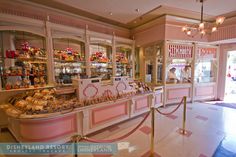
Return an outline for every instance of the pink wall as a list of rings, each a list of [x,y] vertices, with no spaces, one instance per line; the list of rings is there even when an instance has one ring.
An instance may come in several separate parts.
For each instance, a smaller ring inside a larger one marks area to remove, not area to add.
[[[204,36],[202,39],[200,35],[198,35],[194,37],[190,37],[186,35],[186,34],[181,31],[181,28],[183,27],[175,25],[170,25],[166,24],[165,33],[165,39],[168,40],[179,40],[194,41],[206,42],[207,40],[207,36]]]
[[[165,38],[165,25],[163,24],[159,25],[156,25],[148,29],[137,32],[134,33],[134,37],[135,39],[136,45],[143,45],[147,44],[161,40],[164,40]]]
[[[0,13],[2,13],[14,15],[27,17],[40,20],[46,20],[48,14],[50,17],[50,22],[56,23],[59,24],[71,26],[83,29],[88,25],[89,30],[98,32],[112,35],[114,31],[116,35],[122,37],[129,38],[130,32],[131,31],[127,29],[114,26],[104,23],[93,20],[91,20],[84,18],[79,18],[78,16],[74,16],[68,15],[61,13],[58,11],[51,10],[41,7],[33,7],[27,4],[24,4],[18,3],[14,1],[0,1]]]
[[[227,26],[224,27],[220,27],[217,32],[213,33],[209,38],[209,41],[217,41],[231,39],[236,38],[236,24]]]

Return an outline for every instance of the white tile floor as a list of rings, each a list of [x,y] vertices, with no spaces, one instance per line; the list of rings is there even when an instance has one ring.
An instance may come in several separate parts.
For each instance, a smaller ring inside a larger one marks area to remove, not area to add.
[[[211,157],[214,153],[217,147],[224,137],[232,138],[236,136],[236,127],[235,123],[236,119],[236,110],[234,109],[196,102],[193,104],[188,104],[187,115],[187,122],[186,129],[193,133],[189,137],[180,135],[176,131],[182,126],[182,107],[169,117],[163,116],[155,112],[155,148],[156,156],[167,157]],[[150,126],[151,120],[150,115],[146,122],[134,134],[123,140],[118,142],[118,153],[113,155],[114,157],[142,157],[147,156],[147,153],[150,149]],[[143,115],[127,122],[109,128],[91,137],[97,139],[111,139],[123,135],[136,126],[143,118]],[[10,135],[6,132],[0,135],[0,142],[9,142],[14,141]],[[236,152],[236,143],[226,140],[224,144],[230,151]],[[81,157],[110,157],[111,155],[78,155]],[[171,106],[161,110],[165,112],[172,110],[176,106]],[[74,155],[66,155],[70,157]]]

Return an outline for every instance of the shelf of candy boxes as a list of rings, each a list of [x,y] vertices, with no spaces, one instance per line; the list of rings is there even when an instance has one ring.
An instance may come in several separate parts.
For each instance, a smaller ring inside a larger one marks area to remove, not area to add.
[[[83,54],[82,56],[82,53],[77,51],[75,51],[71,48],[67,48],[66,50],[58,50],[54,49],[54,61],[63,62],[83,62],[85,58]]]
[[[20,66],[14,66],[6,68],[3,69],[3,74],[1,76],[5,77],[12,76],[33,76],[37,77],[42,76],[46,76],[46,65],[44,64],[33,64],[25,62],[20,64],[22,65]]]
[[[98,62],[99,63],[106,63],[110,62],[110,59],[106,57],[105,56],[103,52],[97,52],[93,53],[90,57],[90,61],[94,62],[94,63]]]
[[[137,92],[137,94],[142,94],[152,92],[152,88],[150,86],[143,82],[139,81],[135,81],[133,82],[129,82],[129,84],[131,87],[132,88],[136,90]]]
[[[33,88],[44,87],[46,86],[46,78],[45,80],[44,76],[40,76],[42,77],[35,77],[33,80],[33,86],[30,79],[26,77],[27,78],[19,79],[18,79],[14,82],[7,81],[5,85],[5,90],[21,89],[29,88]]]
[[[27,61],[32,60],[46,60],[46,51],[43,49],[30,46],[28,42],[25,42],[21,44],[21,48],[14,50],[6,50],[6,58],[15,59],[23,60]]]
[[[116,53],[116,62],[119,63],[124,64],[128,64],[128,61],[127,56],[126,58],[124,53],[118,53],[120,52]]]

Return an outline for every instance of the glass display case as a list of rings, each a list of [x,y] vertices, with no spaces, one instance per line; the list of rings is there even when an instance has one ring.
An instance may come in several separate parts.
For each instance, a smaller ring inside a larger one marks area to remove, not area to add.
[[[162,84],[162,77],[163,59],[163,55],[161,50],[161,46],[157,44],[153,45],[152,45],[145,48],[145,54],[144,52],[145,60],[146,71],[145,76],[145,82],[147,82],[157,84]]]
[[[194,81],[197,83],[201,83],[216,82],[217,66],[217,61],[215,60],[198,60],[200,61],[196,62],[195,67],[195,76]]]
[[[84,43],[81,42],[73,39],[69,39],[61,38],[59,39],[53,39],[54,57],[54,58],[55,80],[58,85],[70,85],[72,84],[72,80],[73,78],[82,77],[85,75],[85,50]]]
[[[116,50],[116,76],[127,76],[132,77],[132,62],[131,58],[132,50],[131,48],[119,47],[117,47]]]
[[[203,83],[216,82],[217,72],[217,66],[218,62],[217,55],[217,47],[210,47],[198,46],[197,49],[196,56],[194,80],[197,83]]]
[[[191,81],[191,70],[192,59],[173,59],[169,58],[167,61],[166,74],[166,83],[190,83]]]
[[[8,90],[34,87],[32,88],[40,87],[44,87],[47,83],[47,70],[45,44],[45,38],[34,34],[25,32],[17,31],[0,31],[1,37],[1,77],[2,89]]]
[[[98,43],[96,44],[91,44],[90,47],[90,59],[91,65],[90,64],[91,73],[91,78],[98,77],[102,78],[102,80],[109,80],[112,76],[112,68],[113,70],[112,61],[112,47],[108,45]]]

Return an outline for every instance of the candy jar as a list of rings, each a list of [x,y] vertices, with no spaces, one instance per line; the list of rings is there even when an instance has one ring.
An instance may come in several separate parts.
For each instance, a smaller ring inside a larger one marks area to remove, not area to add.
[[[23,81],[23,85],[25,88],[29,88],[30,84],[30,80],[26,78],[24,78]]]
[[[39,75],[42,75],[40,76],[45,75],[45,68],[41,63],[39,66]]]
[[[11,88],[11,84],[8,82],[7,81],[5,88],[7,89],[5,90],[10,90]]]
[[[34,87],[37,88],[39,84],[40,80],[36,77],[34,79]]]
[[[21,82],[20,81],[16,81],[15,86],[14,84],[14,89],[19,89],[21,84]]]
[[[18,76],[22,76],[23,74],[22,68],[20,67],[18,67],[17,70],[17,74]]]
[[[5,74],[6,76],[10,76],[11,74],[11,70],[9,69],[5,69]]]
[[[40,85],[43,86],[45,86],[46,82],[43,76],[41,78],[40,76],[39,82],[40,80]]]

